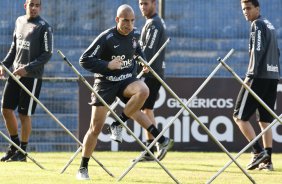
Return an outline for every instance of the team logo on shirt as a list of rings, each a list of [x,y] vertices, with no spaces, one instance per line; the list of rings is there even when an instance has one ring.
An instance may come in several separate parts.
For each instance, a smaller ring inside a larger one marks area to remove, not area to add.
[[[137,41],[135,37],[132,39],[132,47],[135,49],[137,46]]]

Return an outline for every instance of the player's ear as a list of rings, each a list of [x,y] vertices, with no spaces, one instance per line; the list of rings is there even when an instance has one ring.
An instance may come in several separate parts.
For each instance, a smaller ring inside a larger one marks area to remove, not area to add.
[[[119,21],[119,17],[116,17],[115,20],[117,24]]]

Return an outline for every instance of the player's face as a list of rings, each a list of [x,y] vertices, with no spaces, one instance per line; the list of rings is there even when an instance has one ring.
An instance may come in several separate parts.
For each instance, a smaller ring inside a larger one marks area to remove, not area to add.
[[[41,1],[39,0],[26,0],[26,4],[25,2],[24,7],[26,10],[26,14],[28,18],[28,19],[37,17],[38,16],[39,16],[41,9]]]
[[[251,21],[251,22],[257,19],[259,15],[259,7],[256,7],[250,2],[246,3],[241,3],[241,7],[242,7],[243,14],[245,17],[247,21]]]
[[[153,3],[152,0],[139,0],[139,7],[141,12],[144,17],[148,18],[151,17],[155,12],[156,4],[155,0]]]
[[[128,35],[133,29],[134,28],[135,16],[133,12],[130,12],[122,14],[118,17],[116,17],[117,27],[118,32],[123,35]]]

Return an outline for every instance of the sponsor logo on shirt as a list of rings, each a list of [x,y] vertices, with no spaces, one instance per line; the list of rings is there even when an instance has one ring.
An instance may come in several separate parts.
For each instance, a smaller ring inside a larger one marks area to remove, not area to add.
[[[128,68],[132,66],[132,60],[129,59],[125,60],[125,55],[119,56],[114,56],[113,54],[112,59],[113,60],[114,59],[118,59],[123,62],[122,63],[121,69]]]
[[[107,76],[106,79],[112,81],[119,81],[124,80],[133,76],[132,75],[131,73],[126,73],[128,74],[124,74],[119,76]]]
[[[132,47],[135,49],[137,46],[137,41],[135,37],[132,39]]]
[[[256,50],[259,51],[261,50],[261,30],[258,30],[257,35],[257,45]]]
[[[90,57],[93,57],[95,54],[96,56],[96,54],[98,51],[100,47],[100,45],[97,45],[97,46],[93,52]]]
[[[45,32],[44,35],[44,41],[45,51],[49,51],[48,40],[48,32]]]
[[[273,66],[275,65],[271,65],[267,64],[267,71],[272,72],[279,72],[279,69],[277,65]]]
[[[271,30],[274,30],[275,29],[273,25],[267,20],[265,18],[264,22],[265,22],[267,27]]]
[[[154,44],[155,43],[158,32],[158,29],[155,29],[153,35],[151,42],[149,46],[150,49],[152,49]]]
[[[17,40],[17,47],[22,49],[29,50],[30,48],[30,42],[29,41],[21,40]]]

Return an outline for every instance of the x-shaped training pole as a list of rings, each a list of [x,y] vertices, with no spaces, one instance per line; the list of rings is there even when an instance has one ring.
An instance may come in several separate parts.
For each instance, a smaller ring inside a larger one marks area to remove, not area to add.
[[[154,155],[135,135],[125,124],[113,110],[104,100],[92,87],[87,81],[79,72],[68,60],[59,49],[58,52],[66,62],[69,65],[79,78],[79,80],[83,82],[99,100],[112,114],[122,125],[135,139],[141,147],[145,149],[156,161],[164,170],[176,183],[180,183],[179,182],[163,165]]]
[[[170,38],[168,38],[164,44],[162,46],[151,59],[149,62],[149,66],[150,65],[153,63],[163,50],[170,41]],[[78,149],[73,155],[67,163],[63,168],[61,171],[62,174],[72,162],[78,154],[82,149],[81,145]],[[111,109],[115,109],[120,101],[120,100],[118,97],[117,99],[110,107]],[[140,78],[144,73],[142,70],[138,75],[137,78]],[[108,117],[111,113],[111,111],[108,111],[107,115]]]
[[[2,63],[0,63],[3,68],[9,75],[10,76],[22,87],[24,91],[40,105],[51,117],[51,118],[55,120],[55,122],[59,124],[74,140],[81,145],[83,144],[66,128],[56,117],[56,116],[51,113],[33,94],[24,86],[14,74],[10,72],[8,68]],[[113,176],[97,159],[92,156],[93,159],[106,171],[109,175],[113,177]]]
[[[262,135],[276,123],[278,122],[282,125],[281,114],[279,118],[273,111],[273,110],[268,107],[263,101],[249,86],[245,84],[241,78],[236,74],[232,68],[223,61],[221,60],[220,62],[235,78],[253,97],[258,101],[260,105],[264,107],[275,119],[271,124],[267,127],[253,140],[244,148],[234,157],[235,160],[244,152],[250,147],[252,146],[255,141],[259,139]],[[234,160],[233,160],[228,163],[219,171],[206,183],[210,183],[227,168]]]
[[[252,178],[240,165],[232,156],[226,149],[212,134],[209,130],[199,119],[184,103],[171,89],[158,75],[148,64],[143,58],[139,56],[138,58],[150,71],[163,86],[174,98],[178,100],[178,101],[189,113],[200,125],[206,132],[217,145],[229,156],[229,158],[233,160],[235,164],[239,167],[244,174],[249,178],[252,183],[256,183],[255,182]],[[163,134],[159,134],[149,146],[148,148],[156,143],[156,142],[160,137]],[[126,175],[124,174],[118,179],[120,180]],[[137,163],[138,159],[136,159],[136,160],[133,164],[133,165]]]

